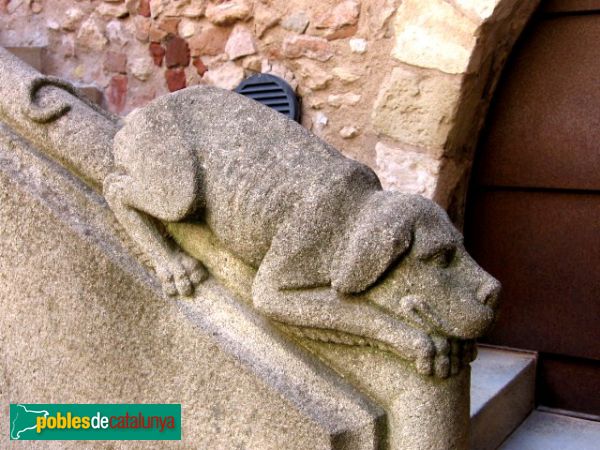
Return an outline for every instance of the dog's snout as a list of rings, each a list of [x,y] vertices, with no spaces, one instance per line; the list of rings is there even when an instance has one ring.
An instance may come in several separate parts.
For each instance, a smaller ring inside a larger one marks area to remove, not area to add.
[[[499,281],[493,278],[482,284],[477,293],[477,298],[481,303],[486,305],[494,309],[498,306],[498,301],[500,294],[501,289],[501,285]]]

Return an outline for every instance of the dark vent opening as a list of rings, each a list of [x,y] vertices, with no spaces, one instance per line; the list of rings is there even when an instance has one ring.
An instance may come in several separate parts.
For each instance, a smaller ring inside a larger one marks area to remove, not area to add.
[[[259,74],[248,77],[234,90],[238,93],[265,105],[285,115],[296,122],[300,122],[300,105],[299,100],[291,86],[284,80],[276,76],[269,74]]]

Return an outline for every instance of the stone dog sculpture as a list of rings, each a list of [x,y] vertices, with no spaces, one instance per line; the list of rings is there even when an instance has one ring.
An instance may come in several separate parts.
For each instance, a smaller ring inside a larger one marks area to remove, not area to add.
[[[455,340],[471,340],[482,334],[493,321],[500,284],[483,270],[466,254],[460,235],[441,208],[420,196],[383,191],[377,176],[366,166],[347,158],[296,123],[258,103],[234,93],[210,87],[193,87],[167,95],[130,114],[114,140],[115,171],[104,181],[104,195],[119,221],[152,261],[166,294],[187,296],[208,274],[202,265],[173,246],[159,229],[158,221],[203,220],[226,248],[257,270],[252,293],[255,307],[272,319],[333,341],[336,334],[351,335],[354,343],[380,345],[415,363],[418,373],[445,376],[456,370],[456,360],[466,351]]]

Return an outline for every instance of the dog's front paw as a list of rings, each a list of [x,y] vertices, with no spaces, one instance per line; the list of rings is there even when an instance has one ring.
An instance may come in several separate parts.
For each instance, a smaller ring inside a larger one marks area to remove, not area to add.
[[[427,335],[427,337],[422,337],[416,346],[415,368],[418,373],[423,375],[432,376],[439,378],[447,378],[451,373],[451,346],[448,340],[444,337],[435,335],[431,336]]]
[[[425,353],[417,369],[420,373],[426,374],[432,374],[436,377],[441,378],[446,378],[458,374],[464,367],[469,365],[476,357],[477,351],[475,340],[462,341],[437,335],[431,335],[430,337],[434,347],[434,351],[431,354],[429,361],[430,366],[429,373],[426,370],[427,366]],[[424,368],[419,371],[419,367]]]
[[[193,292],[195,287],[209,276],[205,267],[198,261],[182,252],[177,252],[168,260],[155,265],[156,273],[162,284],[163,290],[167,296],[173,296],[178,295],[185,296],[190,296]]]

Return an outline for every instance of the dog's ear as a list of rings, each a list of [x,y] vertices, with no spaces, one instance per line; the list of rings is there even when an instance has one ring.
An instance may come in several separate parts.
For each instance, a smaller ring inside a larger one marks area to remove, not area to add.
[[[409,249],[412,239],[413,220],[408,217],[403,217],[388,210],[382,213],[380,204],[378,207],[368,209],[360,214],[352,225],[344,240],[340,243],[333,259],[330,275],[332,287],[339,292],[351,294],[359,293],[367,289],[380,278],[383,273]]]

